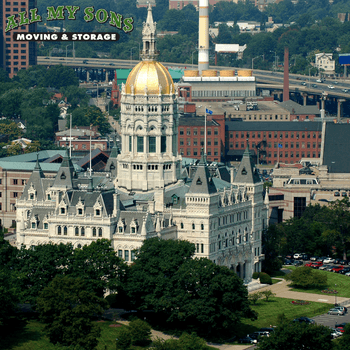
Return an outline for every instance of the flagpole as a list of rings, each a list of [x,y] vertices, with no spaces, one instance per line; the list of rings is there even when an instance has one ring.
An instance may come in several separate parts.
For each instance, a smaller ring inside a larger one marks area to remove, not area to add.
[[[205,108],[205,126],[204,135],[205,133],[204,137],[205,135],[204,142],[204,153],[206,157],[207,154],[207,139],[206,141],[207,137],[207,120],[206,105]]]

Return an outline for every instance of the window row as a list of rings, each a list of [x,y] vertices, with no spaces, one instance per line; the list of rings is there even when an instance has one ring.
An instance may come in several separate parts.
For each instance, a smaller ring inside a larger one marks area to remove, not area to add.
[[[86,228],[82,226],[81,227],[77,226],[76,225],[73,229],[74,235],[76,236],[80,236],[84,237],[86,234]],[[91,227],[91,236],[94,237],[101,237],[103,236],[103,232],[102,228]],[[67,236],[68,234],[68,227],[66,226],[58,226],[57,225],[56,230],[57,235],[63,235]],[[48,224],[44,223],[44,229],[48,229]]]
[[[119,249],[118,252],[118,257],[125,260],[125,261],[134,261],[135,259],[135,251],[133,250],[123,250]],[[130,259],[131,257],[131,260]]]
[[[200,230],[204,231],[202,230],[204,230],[204,225],[202,222],[201,224],[197,226],[198,229],[200,226]],[[184,229],[185,227],[184,223],[182,222],[180,222],[180,229]],[[196,229],[196,225],[197,224],[193,223],[191,225],[191,229],[194,230]]]
[[[227,90],[221,91],[209,90],[206,90],[202,91],[192,91],[192,97],[231,97],[229,96],[236,97],[244,97],[255,96],[255,90]]]
[[[278,156],[278,152],[273,153],[273,155],[272,155],[271,151],[268,155],[269,158],[273,157],[276,158],[279,156],[281,158],[285,157],[286,158],[295,158],[299,159],[301,155],[302,158],[306,157],[307,158],[318,158],[320,157],[320,153],[313,152],[312,154],[309,152],[305,153],[305,152],[298,153],[300,152],[298,152],[294,154],[294,152],[284,152],[286,153],[280,152]]]
[[[137,136],[136,147],[136,152],[141,153],[145,152],[144,137],[145,136]],[[154,153],[157,151],[156,148],[156,137],[152,136],[148,136],[148,153]],[[161,154],[166,152],[166,136],[161,136],[160,149]],[[129,152],[133,152],[133,136],[129,136]]]
[[[266,138],[268,134],[268,138],[281,138],[279,139],[288,138],[311,138],[315,139],[318,138],[316,137],[321,138],[321,133],[319,132],[317,137],[317,132],[287,132],[289,131],[281,132],[262,132],[264,133],[258,132],[243,131],[241,132],[230,132],[229,134],[229,138],[233,138],[235,137],[236,139],[240,138],[244,139],[251,138],[256,138],[260,139],[263,134],[264,139],[265,138]]]
[[[192,133],[190,128],[186,128],[186,134],[187,136],[191,136],[191,134],[193,134],[193,136],[197,136],[198,134],[198,129],[196,128],[194,128]],[[216,126],[213,130],[214,135],[219,135],[219,130]],[[207,127],[207,135],[212,135],[212,129],[211,127]],[[184,135],[184,128],[179,127],[179,133],[180,135]],[[204,128],[201,128],[200,131],[200,135],[204,135]]]

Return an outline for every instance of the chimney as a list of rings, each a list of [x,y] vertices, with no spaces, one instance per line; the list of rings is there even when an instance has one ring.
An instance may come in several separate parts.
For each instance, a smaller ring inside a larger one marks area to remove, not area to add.
[[[199,49],[198,54],[198,69],[200,73],[204,70],[209,69],[209,0],[199,0],[199,38],[198,45]]]
[[[283,94],[283,101],[289,101],[289,51],[288,47],[285,47],[284,56],[284,75]]]

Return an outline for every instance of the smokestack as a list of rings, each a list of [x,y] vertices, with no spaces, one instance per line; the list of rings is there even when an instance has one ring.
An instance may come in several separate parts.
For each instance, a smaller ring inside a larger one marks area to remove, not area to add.
[[[284,56],[284,76],[283,95],[283,101],[289,101],[289,51],[288,47],[285,47]]]
[[[198,69],[200,73],[204,70],[209,69],[209,0],[199,0],[199,42],[198,40],[199,45],[198,50],[199,50],[198,55]]]

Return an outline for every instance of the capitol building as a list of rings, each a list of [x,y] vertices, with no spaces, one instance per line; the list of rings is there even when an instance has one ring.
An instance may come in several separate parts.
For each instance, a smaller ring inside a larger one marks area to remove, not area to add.
[[[45,177],[38,161],[21,197],[16,202],[17,245],[33,246],[45,243],[70,243],[77,248],[102,238],[109,239],[114,249],[122,259],[130,263],[134,260],[136,250],[141,247],[144,240],[152,237],[187,240],[195,244],[195,257],[205,257],[236,272],[246,283],[250,282],[253,272],[261,272],[261,262],[264,258],[261,247],[262,232],[267,226],[268,200],[263,198],[263,185],[247,148],[240,164],[235,170],[223,167],[208,166],[204,153],[197,165],[183,168],[182,159],[177,150],[178,126],[178,90],[166,68],[157,60],[156,39],[156,25],[153,20],[151,6],[142,30],[143,38],[142,61],[134,67],[122,88],[121,105],[121,150],[114,146],[104,172],[92,176],[77,174],[69,157],[65,157],[56,177]]]

